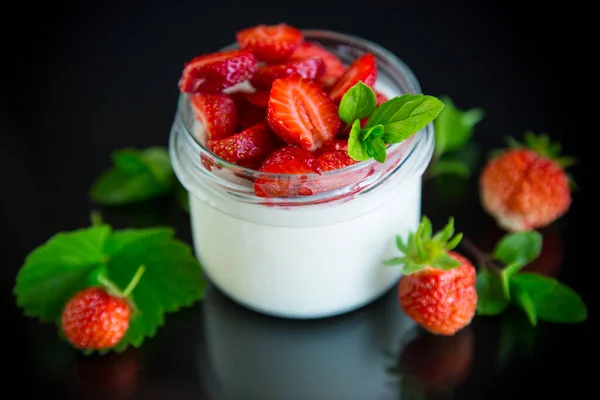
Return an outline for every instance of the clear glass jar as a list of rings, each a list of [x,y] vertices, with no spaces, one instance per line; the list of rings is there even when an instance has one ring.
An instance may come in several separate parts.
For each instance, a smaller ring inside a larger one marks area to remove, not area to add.
[[[422,175],[431,159],[434,147],[433,124],[429,125],[403,142],[389,146],[386,163],[369,160],[341,169],[318,174],[298,175],[280,175],[260,172],[235,165],[213,155],[199,140],[202,130],[191,109],[187,95],[181,94],[172,128],[169,146],[173,167],[178,178],[189,193],[191,226],[195,251],[208,279],[227,296],[253,310],[275,316],[291,318],[318,318],[342,314],[366,305],[379,297],[395,285],[400,277],[399,268],[382,265],[381,260],[400,255],[394,243],[396,235],[406,235],[417,228],[421,217],[421,187]],[[406,93],[420,93],[420,84],[408,67],[393,54],[376,44],[355,36],[320,30],[306,30],[305,37],[322,45],[348,64],[364,53],[375,54],[379,72],[376,88],[390,98]],[[257,178],[261,182],[277,180],[296,189],[297,197],[267,198],[257,196],[254,187]]]

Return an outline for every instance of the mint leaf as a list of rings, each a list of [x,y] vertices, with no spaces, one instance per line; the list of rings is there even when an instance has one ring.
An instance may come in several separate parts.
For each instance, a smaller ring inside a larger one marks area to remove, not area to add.
[[[510,302],[504,291],[502,281],[500,277],[489,270],[485,268],[480,270],[477,275],[476,286],[478,297],[477,310],[477,314],[482,315],[497,315],[503,312],[508,306]]]
[[[463,110],[456,108],[451,99],[447,96],[443,96],[439,99],[446,105],[434,122],[436,143],[435,147],[435,151],[438,157],[442,154],[460,149],[470,140],[474,132],[474,128],[484,117],[484,111],[480,108],[474,108],[467,110]]]
[[[129,148],[116,151],[112,154],[113,167],[106,171],[92,184],[89,194],[94,202],[105,205],[120,205],[138,202],[164,195],[172,191],[176,181],[167,149],[160,147],[152,147],[142,150],[138,150]]]
[[[511,295],[513,302],[521,308],[525,312],[527,317],[529,321],[532,326],[537,326],[537,310],[535,305],[530,296],[529,292],[518,286],[513,286]]]
[[[120,351],[131,345],[138,348],[146,338],[152,337],[164,322],[165,314],[190,305],[203,297],[205,284],[201,268],[188,245],[176,239],[172,228],[129,229],[114,231],[107,225],[96,225],[89,228],[55,235],[31,253],[18,273],[14,290],[18,304],[27,316],[37,317],[42,321],[59,321],[64,306],[71,296],[85,287],[99,284],[99,276],[106,277],[118,288],[124,289],[142,265],[145,271],[130,296],[137,311],[132,316],[126,336],[113,350]]]
[[[504,235],[496,245],[493,252],[493,258],[498,261],[504,264],[513,264],[513,268],[508,270],[510,277],[519,271],[520,267],[514,267],[514,264],[519,264],[523,267],[538,257],[542,248],[542,235],[536,231],[522,231],[524,232],[511,233]]]
[[[578,323],[587,320],[587,307],[579,295],[571,288],[561,283],[555,279],[534,273],[521,273],[512,277],[510,283],[512,291],[526,292],[535,308],[538,319],[556,323]]]
[[[350,88],[343,96],[340,103],[338,112],[340,119],[348,124],[350,124],[357,119],[362,119],[367,117],[376,109],[376,97],[372,88],[360,81]]]
[[[368,152],[365,144],[362,137],[362,130],[360,124],[360,120],[356,119],[354,122],[351,129],[348,141],[348,155],[355,160],[362,161],[370,159],[371,157]]]
[[[383,103],[377,107],[369,119],[364,129],[367,129],[380,124],[384,126],[384,141],[389,144],[394,143],[399,143],[425,127],[435,119],[444,107],[443,103],[435,97],[421,94],[405,94]]]
[[[106,226],[95,226],[71,232],[60,232],[51,237],[48,241],[31,252],[26,258],[16,277],[16,284],[14,290],[18,306],[24,309],[26,315],[30,317],[37,317],[44,322],[54,321],[62,312],[62,308],[67,301],[74,293],[88,284],[88,277],[94,269],[103,264],[105,259],[102,249],[110,233],[110,228]]]

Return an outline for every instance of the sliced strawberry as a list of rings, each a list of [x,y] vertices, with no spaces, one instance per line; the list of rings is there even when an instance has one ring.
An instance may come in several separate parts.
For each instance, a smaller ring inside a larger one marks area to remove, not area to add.
[[[261,197],[291,197],[301,195],[309,195],[313,192],[302,184],[307,180],[306,174],[315,174],[319,172],[314,155],[309,151],[297,145],[287,145],[275,151],[262,163],[259,171],[268,173],[281,174],[289,174],[290,176],[279,179],[263,178],[256,179],[254,187],[257,195]]]
[[[389,100],[387,96],[384,94],[376,90],[374,90],[376,97],[376,106],[378,106],[385,102],[386,102]]]
[[[303,42],[304,38],[301,31],[284,23],[274,25],[266,25],[262,24],[241,30],[236,33],[236,40],[240,48],[246,50],[250,51],[256,56],[258,60],[270,63],[282,62],[291,55],[296,48]]]
[[[346,151],[336,150],[338,151],[330,151],[324,152],[317,157],[317,165],[319,169],[323,172],[329,171],[346,167],[355,164],[357,161],[351,158]]]
[[[275,141],[271,132],[268,126],[264,121],[224,139],[222,139],[210,142],[211,151],[216,155],[232,163],[248,162],[266,158],[271,153],[275,146]]]
[[[271,85],[276,79],[283,78],[288,76],[297,75],[310,80],[314,80],[323,74],[325,65],[322,59],[318,58],[305,59],[307,60],[287,62],[280,64],[268,64],[261,67],[253,77],[251,80],[253,86],[258,89],[270,89]]]
[[[180,79],[178,85],[181,92],[220,92],[224,89],[231,87],[251,78],[258,68],[258,62],[254,54],[245,50],[231,50],[229,51],[222,51],[199,56],[186,63]]]
[[[348,90],[353,86],[360,81],[369,86],[373,86],[377,78],[377,72],[376,60],[373,54],[367,53],[356,59],[348,68],[344,73],[333,85],[328,92],[330,96],[337,104],[346,92]]]
[[[268,90],[260,90],[253,93],[247,93],[245,96],[247,100],[247,101],[256,106],[261,107],[266,109],[267,108],[270,96],[270,91]]]
[[[317,81],[324,87],[329,87],[343,74],[347,67],[343,63],[337,56],[320,45],[314,42],[307,41],[298,46],[289,59],[291,61],[304,60],[314,58],[319,58],[323,60],[325,67],[322,75]]]
[[[323,154],[327,152],[334,151],[343,151],[347,152],[348,150],[348,140],[346,139],[337,139],[335,140],[329,144],[324,146],[320,148],[320,154]]]
[[[238,102],[239,127],[243,130],[248,128],[257,124],[257,123],[265,121],[266,115],[266,108],[257,106],[244,99],[244,102]]]
[[[285,142],[291,144],[298,144],[306,149],[313,151],[333,141],[340,125],[337,106],[323,91],[317,83],[297,76],[277,79],[272,86],[267,112],[267,121],[275,133]]]
[[[226,95],[220,94],[213,94],[193,93],[189,95],[191,106],[197,119],[201,121],[206,131],[208,141],[220,139],[227,137],[233,134],[238,125],[238,114],[236,105],[233,99]]]

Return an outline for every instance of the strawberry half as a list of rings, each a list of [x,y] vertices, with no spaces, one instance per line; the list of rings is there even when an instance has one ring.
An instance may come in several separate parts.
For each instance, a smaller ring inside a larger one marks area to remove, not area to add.
[[[269,155],[275,146],[275,140],[270,130],[265,122],[261,122],[253,126],[229,137],[211,142],[210,145],[211,151],[216,155],[230,162],[238,164],[243,163],[247,164],[252,161],[260,160],[261,161]]]
[[[220,92],[224,89],[231,87],[250,79],[254,74],[258,68],[258,62],[255,55],[252,52],[244,50],[231,50],[212,53],[196,57],[186,63],[180,79],[178,85],[181,92]]]
[[[306,79],[313,80],[322,75],[324,71],[324,63],[322,59],[318,58],[313,58],[304,60],[288,62],[281,64],[277,64],[265,65],[260,68],[251,80],[252,85],[258,89],[270,89],[273,82],[277,79],[295,75],[301,76]]]
[[[303,42],[304,38],[301,31],[284,23],[274,25],[266,25],[262,24],[241,30],[236,33],[236,40],[240,48],[251,52],[256,56],[258,60],[270,63],[282,62],[291,55],[296,48]]]
[[[285,142],[291,144],[297,144],[308,150],[313,151],[333,141],[341,123],[338,113],[337,105],[327,95],[317,83],[298,76],[292,76],[278,79],[272,84],[267,112],[267,121],[274,132]]]
[[[320,154],[323,154],[327,152],[336,151],[343,151],[347,152],[348,150],[348,140],[346,139],[337,139],[332,142],[326,145],[321,147],[320,152]]]
[[[261,107],[265,109],[267,108],[270,96],[270,90],[261,90],[251,93],[246,93],[245,96],[247,101],[256,106]]]
[[[201,121],[205,128],[207,135],[207,140],[215,140],[224,138],[233,134],[238,125],[238,114],[236,105],[233,99],[226,95],[218,94],[212,94],[194,93],[189,96],[191,105],[197,119]]]
[[[346,67],[340,59],[334,54],[315,42],[307,42],[301,43],[292,54],[289,59],[291,61],[305,60],[315,58],[323,60],[324,64],[324,72],[317,80],[321,85],[323,87],[329,87],[345,72]]]
[[[324,172],[343,168],[357,163],[357,161],[351,158],[348,154],[347,150],[334,150],[332,151],[327,151],[320,154],[316,159],[317,165],[320,171]]]
[[[344,94],[353,86],[360,81],[369,86],[373,86],[377,78],[377,71],[376,60],[373,54],[367,53],[358,58],[353,62],[339,79],[332,86],[329,91],[329,95],[336,103],[340,102]]]
[[[279,174],[288,174],[291,176],[281,179],[259,178],[256,181],[254,186],[256,194],[261,197],[291,197],[301,195],[311,195],[313,191],[303,186],[307,178],[301,175],[318,173],[319,172],[314,155],[309,151],[297,145],[287,145],[273,152],[262,164],[258,171]]]

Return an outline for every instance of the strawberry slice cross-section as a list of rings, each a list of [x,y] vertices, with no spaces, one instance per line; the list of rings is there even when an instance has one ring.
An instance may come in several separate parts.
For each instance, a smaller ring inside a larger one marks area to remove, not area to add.
[[[276,79],[283,78],[288,76],[297,75],[310,80],[314,80],[323,74],[325,65],[322,59],[318,58],[313,58],[304,60],[287,62],[279,64],[268,64],[261,67],[253,77],[251,80],[252,85],[258,89],[269,89]]]
[[[244,50],[228,50],[199,56],[186,63],[178,84],[180,92],[220,92],[250,79],[258,69],[258,62],[255,55],[252,52]]]
[[[273,25],[268,25],[262,24],[240,30],[236,34],[236,40],[240,48],[246,50],[250,51],[261,61],[272,63],[282,62],[292,54],[293,52],[304,40],[302,32],[298,29],[283,23]]]
[[[325,88],[330,86],[345,72],[346,67],[340,59],[333,53],[329,51],[316,42],[306,41],[297,47],[290,57],[288,61],[294,61],[311,59],[315,58],[323,60],[324,66],[324,70],[321,76],[317,79],[321,86]]]
[[[360,81],[367,85],[372,87],[375,83],[378,72],[375,58],[373,54],[367,53],[356,59],[332,86],[329,90],[329,94],[336,104],[340,102],[344,94],[353,86]]]
[[[203,125],[206,132],[207,141],[225,138],[233,134],[238,124],[238,114],[237,107],[233,99],[226,95],[220,94],[213,94],[193,93],[189,95],[190,103],[196,117]]]
[[[272,86],[267,111],[267,121],[272,130],[285,142],[289,144],[296,144],[308,150],[313,151],[333,141],[341,123],[338,113],[338,107],[316,82],[295,75],[275,80]]]

